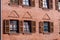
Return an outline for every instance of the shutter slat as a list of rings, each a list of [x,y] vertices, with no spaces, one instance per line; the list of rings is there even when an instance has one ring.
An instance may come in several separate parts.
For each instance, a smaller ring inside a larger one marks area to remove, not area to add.
[[[34,7],[35,7],[35,0],[30,0],[31,2],[31,6]]]
[[[5,20],[3,20],[3,32],[5,35]]]
[[[19,5],[22,5],[23,0],[19,0]]]
[[[43,2],[42,0],[39,0],[39,8],[42,8]]]
[[[43,33],[43,22],[39,22],[39,33]]]
[[[19,5],[19,0],[10,0],[10,4],[8,5]]]
[[[58,10],[58,0],[55,0],[55,9]]]
[[[9,33],[9,20],[3,20],[3,33]]]
[[[35,33],[36,31],[36,22],[34,21],[32,21],[32,33]]]
[[[22,33],[23,33],[23,21],[19,21],[19,32]]]
[[[5,33],[9,33],[9,20],[4,20],[6,21],[5,24]]]
[[[53,32],[54,28],[53,30],[53,22],[50,22],[50,32]]]
[[[49,0],[49,9],[53,9],[53,0]]]

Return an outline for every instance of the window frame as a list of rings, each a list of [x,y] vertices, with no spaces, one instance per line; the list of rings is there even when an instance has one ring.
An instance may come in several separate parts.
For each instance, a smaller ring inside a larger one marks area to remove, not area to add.
[[[39,33],[48,34],[53,33],[54,29],[54,27],[53,29],[54,25],[53,22],[49,21],[40,21],[39,24]],[[49,27],[48,32],[44,32],[44,22],[49,22]]]
[[[23,25],[23,28],[24,34],[31,34],[32,32],[32,28],[31,24],[32,26],[31,22],[33,21],[29,20],[24,20],[23,24],[24,26],[24,22],[28,22],[28,25],[30,21],[29,33],[24,31],[25,30]],[[31,30],[30,28],[31,26]],[[26,28],[26,30],[27,30],[27,29]]]
[[[51,33],[50,32],[50,22],[48,21],[44,21],[43,24],[43,33]],[[48,23],[48,28],[47,32],[44,31],[44,24],[45,22]]]
[[[13,31],[13,33],[18,33],[18,28],[20,28],[18,27],[19,24],[18,24],[18,20],[9,20],[11,22],[11,21],[16,21],[17,22],[17,27],[16,30],[13,30],[14,27],[12,27],[12,30],[10,30],[10,25],[9,25],[9,31]],[[11,24],[10,22],[9,24]],[[12,32],[10,32],[12,34]],[[13,25],[12,25],[13,26]],[[15,31],[15,32],[14,32]]]

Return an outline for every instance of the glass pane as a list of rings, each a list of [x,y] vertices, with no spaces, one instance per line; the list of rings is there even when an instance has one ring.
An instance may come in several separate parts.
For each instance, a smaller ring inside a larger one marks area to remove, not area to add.
[[[27,0],[22,0],[25,1]]]
[[[43,0],[43,7],[46,8],[47,8],[47,0]]]
[[[24,32],[28,33],[29,31],[29,27],[28,22],[24,22]]]
[[[25,5],[25,2],[23,2],[23,5]]]
[[[23,0],[23,5],[29,5],[29,1],[27,0]]]
[[[29,5],[28,1],[27,3],[26,1],[26,5]]]
[[[17,30],[17,26],[15,25],[13,25],[14,30]]]
[[[58,7],[60,11],[60,2],[58,2]]]
[[[16,32],[17,30],[17,21],[10,21],[10,32]]]
[[[27,2],[29,1],[27,0],[26,0]]]
[[[10,25],[10,30],[12,30],[12,25]]]
[[[44,31],[47,32],[48,32],[48,22],[44,22]]]

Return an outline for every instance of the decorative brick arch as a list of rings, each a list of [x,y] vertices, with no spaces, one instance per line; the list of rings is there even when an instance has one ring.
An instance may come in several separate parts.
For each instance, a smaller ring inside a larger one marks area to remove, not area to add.
[[[18,13],[14,10],[10,12],[8,16],[8,17],[15,18],[19,18],[19,17]]]
[[[32,18],[31,14],[27,11],[23,16],[22,18],[32,19]]]
[[[43,20],[50,20],[50,18],[48,14],[45,14],[42,19]]]

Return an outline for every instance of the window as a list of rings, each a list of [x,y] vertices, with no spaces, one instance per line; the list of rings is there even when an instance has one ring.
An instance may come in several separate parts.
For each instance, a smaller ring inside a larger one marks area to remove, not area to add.
[[[48,5],[46,4],[48,4],[47,1],[48,0],[43,0],[43,7],[46,8],[47,8]]]
[[[4,34],[15,33],[35,33],[36,31],[36,22],[35,21],[23,20],[25,21],[19,20],[3,20],[3,32]]]
[[[53,0],[39,0],[39,8],[48,9],[52,9],[53,7]]]
[[[22,5],[24,6],[35,7],[35,0],[23,0]]]
[[[50,29],[49,22],[44,22],[44,32],[50,32]]]
[[[60,0],[59,0],[58,4],[58,8],[60,11]]]
[[[8,5],[17,6],[19,5],[23,7],[27,6],[31,7],[35,7],[35,0],[10,0],[10,4],[9,2]]]
[[[60,0],[55,0],[55,9],[59,11],[60,11]]]
[[[3,20],[3,32],[4,34],[15,33],[19,33],[19,28],[18,24],[19,26],[18,20]]]
[[[10,33],[14,33],[18,32],[18,24],[17,23],[19,22],[12,20],[10,22]]]
[[[29,0],[23,0],[23,5],[25,5],[29,6]]]
[[[43,21],[45,22],[39,22],[39,33],[52,33],[53,31],[53,22]]]
[[[31,33],[31,21],[24,21],[24,33]]]

